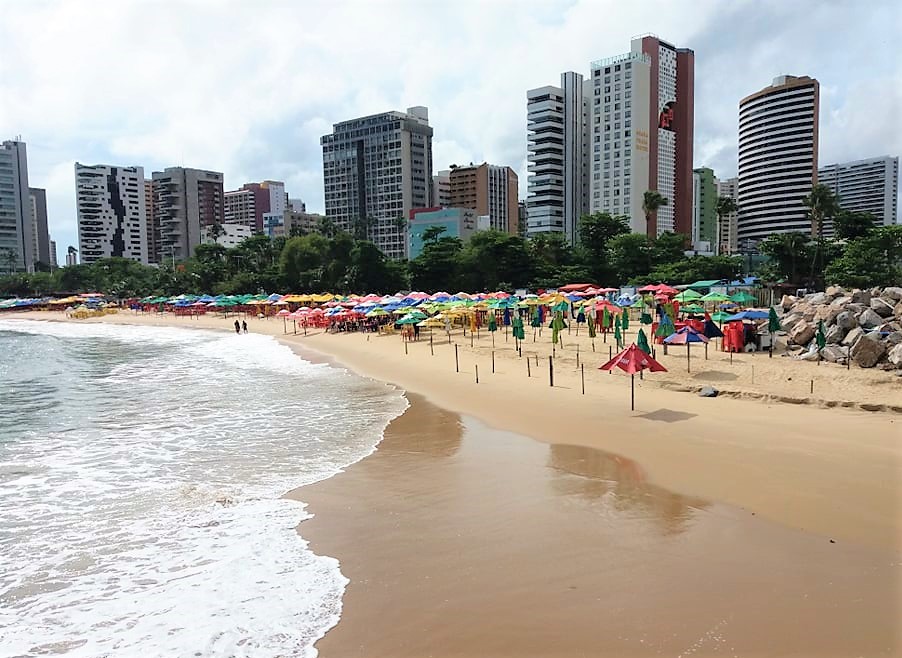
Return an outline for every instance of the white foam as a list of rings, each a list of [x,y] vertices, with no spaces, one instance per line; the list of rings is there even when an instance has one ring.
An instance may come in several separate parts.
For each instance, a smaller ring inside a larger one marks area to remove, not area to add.
[[[312,644],[338,620],[345,582],[335,559],[314,555],[294,529],[306,515],[301,504],[280,498],[286,490],[325,478],[372,452],[387,422],[406,408],[404,397],[390,387],[380,387],[340,370],[303,361],[270,337],[160,328],[0,321],[0,328],[61,342],[58,418],[45,418],[0,446],[0,553],[5,567],[0,572],[0,655],[25,655],[53,650],[68,656],[147,655],[248,656],[316,655]]]

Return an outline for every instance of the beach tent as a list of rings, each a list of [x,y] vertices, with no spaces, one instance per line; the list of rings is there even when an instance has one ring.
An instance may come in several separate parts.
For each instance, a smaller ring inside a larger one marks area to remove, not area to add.
[[[612,358],[611,360],[599,367],[599,369],[609,371],[615,368],[618,368],[631,375],[631,410],[635,410],[635,389],[634,380],[636,372],[641,372],[647,369],[653,372],[667,372],[666,368],[655,360],[646,352],[639,348],[636,344],[633,344]]]

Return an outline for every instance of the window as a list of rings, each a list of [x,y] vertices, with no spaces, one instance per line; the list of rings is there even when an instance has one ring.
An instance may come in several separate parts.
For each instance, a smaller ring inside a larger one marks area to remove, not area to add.
[[[606,95],[604,98],[604,99],[606,103],[610,102],[611,98],[610,95]]]
[[[605,68],[605,73],[608,74],[611,72],[610,66]]]
[[[615,65],[614,69],[616,73],[616,71],[620,71],[621,69],[621,65],[617,64],[619,65]]]
[[[615,103],[614,106],[614,110],[617,111],[621,109],[621,104],[619,103]]]
[[[609,93],[611,90],[611,89],[610,85],[606,85],[604,88],[605,93]]]
[[[610,149],[610,143],[605,143],[604,145],[604,149],[605,151],[609,151]]]

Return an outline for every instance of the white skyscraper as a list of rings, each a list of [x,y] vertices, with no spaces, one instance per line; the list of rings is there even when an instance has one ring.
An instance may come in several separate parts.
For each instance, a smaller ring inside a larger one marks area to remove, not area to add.
[[[875,158],[830,165],[820,168],[818,172],[818,182],[827,186],[840,198],[840,205],[844,210],[866,212],[872,214],[880,225],[891,225],[899,223],[898,206],[899,157],[884,156]],[[825,236],[833,236],[832,222],[826,222],[824,228]]]
[[[83,165],[76,162],[75,170],[79,244],[81,262],[87,264],[103,258],[122,257],[148,264],[148,258],[146,203],[143,167],[138,166],[126,167],[103,165]]]
[[[0,272],[34,271],[34,259],[31,204],[29,193],[26,144],[18,139],[0,143]]]

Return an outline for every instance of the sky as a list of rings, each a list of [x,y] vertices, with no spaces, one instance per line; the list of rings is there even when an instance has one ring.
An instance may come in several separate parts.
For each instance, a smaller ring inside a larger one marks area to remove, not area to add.
[[[561,71],[589,73],[589,62],[629,51],[631,36],[649,33],[695,52],[695,166],[710,166],[720,178],[736,174],[738,101],[784,74],[813,76],[821,82],[820,164],[902,153],[902,54],[902,4],[896,0],[693,0],[684,2],[581,0],[242,0],[0,0],[0,140],[20,136],[27,144],[30,185],[47,189],[50,232],[61,257],[69,244],[78,247],[73,163],[144,166],[145,174],[176,165],[223,171],[227,191],[250,181],[283,180],[291,198],[303,198],[309,211],[323,212],[321,136],[330,132],[333,122],[422,104],[429,108],[435,170],[480,161],[512,166],[520,174],[520,198],[526,197],[526,90],[559,82]]]

